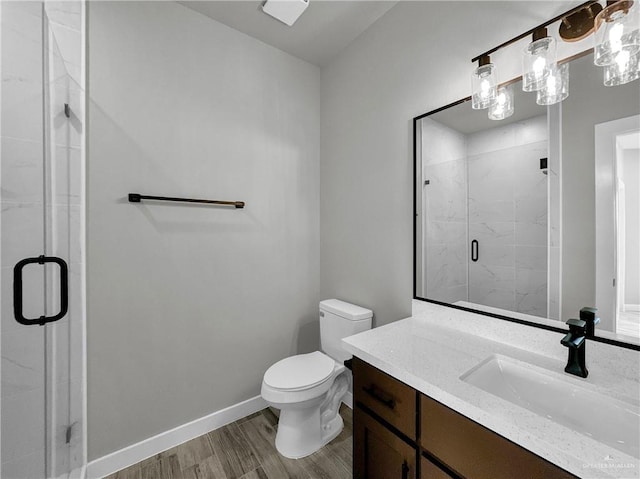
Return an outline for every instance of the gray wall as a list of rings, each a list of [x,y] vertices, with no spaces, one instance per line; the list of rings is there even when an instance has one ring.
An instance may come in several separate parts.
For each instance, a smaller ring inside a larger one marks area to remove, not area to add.
[[[317,305],[319,298],[319,156],[320,73],[317,68],[172,2],[89,2],[89,12],[88,291],[88,383],[89,461],[259,394],[262,374],[274,361],[292,354],[314,350],[318,345]],[[166,204],[127,204],[127,192],[247,201],[245,210]]]
[[[567,5],[560,2],[536,2],[535,9],[526,2],[400,2],[346,48],[331,64],[322,70],[321,197],[321,296],[344,298],[372,309],[378,326],[410,315],[413,277],[413,237],[412,194],[413,189],[412,118],[416,116],[469,95],[472,66],[469,59],[566,9]],[[505,52],[515,57],[508,69],[500,62],[499,81],[513,78],[521,66],[514,48]],[[495,24],[496,17],[501,19],[499,28],[487,27]]]
[[[580,76],[581,81],[571,81],[569,96],[562,104],[562,185],[563,191],[562,248],[562,321],[575,317],[583,306],[595,306],[596,287],[595,214],[595,152],[594,125],[638,114],[640,107],[640,92],[637,81],[622,86],[605,87],[602,82],[602,69],[593,67],[590,57],[578,60],[582,63],[587,62],[587,69],[579,69],[572,63],[571,72],[584,71]],[[602,317],[601,327],[610,330],[613,326],[612,318]]]

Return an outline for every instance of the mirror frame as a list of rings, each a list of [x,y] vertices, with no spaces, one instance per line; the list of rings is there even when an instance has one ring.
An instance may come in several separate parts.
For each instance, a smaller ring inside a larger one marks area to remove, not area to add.
[[[569,329],[559,326],[557,327],[513,317],[461,306],[417,296],[417,282],[416,278],[417,272],[417,234],[418,222],[417,201],[418,197],[417,184],[417,162],[418,158],[417,137],[418,122],[424,118],[445,110],[471,101],[471,95],[422,114],[413,118],[412,132],[413,144],[413,279],[413,286],[412,299],[418,300],[499,319],[520,324],[563,334],[567,333]],[[633,350],[640,351],[640,344],[630,343],[615,339],[599,336],[595,336],[589,340]],[[592,53],[594,49],[590,49],[565,59],[557,63],[565,63]],[[522,77],[520,76],[499,85],[506,86],[521,81]],[[560,319],[559,323],[564,327],[564,323]]]

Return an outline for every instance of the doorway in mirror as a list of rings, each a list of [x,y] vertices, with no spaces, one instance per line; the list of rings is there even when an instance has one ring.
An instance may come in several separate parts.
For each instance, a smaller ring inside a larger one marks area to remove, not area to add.
[[[602,123],[595,125],[596,167],[596,181],[599,186],[596,189],[596,227],[603,232],[597,234],[596,258],[599,274],[596,281],[596,291],[597,301],[610,310],[610,314],[614,319],[614,333],[640,338],[640,114],[629,117]],[[613,198],[612,202],[604,203],[608,198]],[[605,231],[614,232],[606,235]]]

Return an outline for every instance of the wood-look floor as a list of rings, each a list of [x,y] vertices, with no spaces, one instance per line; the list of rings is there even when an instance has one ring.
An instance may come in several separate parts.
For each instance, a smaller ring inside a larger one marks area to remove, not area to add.
[[[109,476],[107,479],[304,479],[352,479],[352,410],[342,404],[340,413],[344,420],[345,426],[341,434],[321,450],[305,458],[297,460],[287,459],[279,455],[275,448],[275,438],[277,427],[277,411],[268,408],[216,430],[187,442]]]

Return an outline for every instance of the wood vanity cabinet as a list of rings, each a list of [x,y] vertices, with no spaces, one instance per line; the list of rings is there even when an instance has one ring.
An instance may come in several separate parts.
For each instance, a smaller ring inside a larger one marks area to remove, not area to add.
[[[355,407],[353,417],[354,429],[353,433],[354,447],[354,478],[381,479],[399,478],[406,479],[418,479],[415,466],[416,458],[416,450],[414,446],[406,442],[389,429],[361,409]]]
[[[353,478],[358,479],[514,479],[560,479],[576,477],[419,392],[354,356],[353,361],[354,406],[353,427]]]

